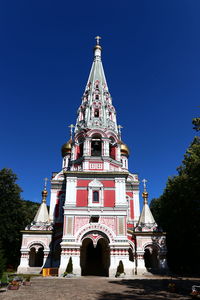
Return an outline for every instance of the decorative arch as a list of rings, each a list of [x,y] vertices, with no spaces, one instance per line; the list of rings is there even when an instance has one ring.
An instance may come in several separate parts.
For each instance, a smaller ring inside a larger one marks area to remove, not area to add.
[[[106,225],[102,224],[94,223],[96,224],[87,224],[81,228],[79,230],[76,234],[76,242],[81,243],[82,239],[85,234],[91,233],[91,231],[95,232],[99,232],[102,233],[108,237],[109,242],[114,242],[115,236],[114,232],[108,227]]]
[[[102,138],[103,137],[107,137],[107,136],[103,130],[99,129],[93,129],[89,131],[88,132],[87,134],[89,135],[87,136],[93,138],[91,137],[95,134],[100,134]]]
[[[97,245],[97,244],[100,239],[106,239],[109,243],[109,240],[106,234],[105,234],[101,232],[98,231],[94,232],[89,232],[85,234],[82,238],[82,242],[86,239],[90,239],[92,242],[95,249]]]
[[[44,248],[44,250],[49,250],[49,246],[48,248],[47,245],[46,245],[41,241],[33,241],[31,242],[27,245],[28,250],[29,248],[30,250],[32,246],[33,247],[37,245],[38,245]]]
[[[153,248],[157,250],[158,252],[159,253],[161,249],[159,245],[156,243],[145,243],[143,246],[143,251],[145,251],[145,249],[150,248],[152,248],[153,250]]]
[[[109,138],[113,137],[111,138],[114,138],[115,142],[117,143],[119,139],[116,134],[112,131],[108,131],[107,134],[108,139]]]

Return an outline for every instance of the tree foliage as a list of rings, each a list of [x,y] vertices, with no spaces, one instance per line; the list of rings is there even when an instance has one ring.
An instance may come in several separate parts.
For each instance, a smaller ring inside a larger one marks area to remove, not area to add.
[[[1,279],[6,266],[6,262],[3,250],[2,251],[1,243],[0,245],[0,279]]]
[[[17,176],[13,173],[11,169],[5,169],[0,170],[0,227],[0,242],[5,255],[7,265],[17,266],[19,262],[21,241],[21,235],[20,230],[23,230],[33,219],[39,204],[26,201],[22,201],[20,194],[22,191],[20,187],[16,184]]]
[[[196,273],[200,273],[200,192],[200,137],[195,137],[185,154],[181,166],[177,168],[178,175],[168,179],[163,195],[159,198],[152,201],[151,208],[157,222],[167,233],[168,261],[169,267],[174,271],[179,272]]]

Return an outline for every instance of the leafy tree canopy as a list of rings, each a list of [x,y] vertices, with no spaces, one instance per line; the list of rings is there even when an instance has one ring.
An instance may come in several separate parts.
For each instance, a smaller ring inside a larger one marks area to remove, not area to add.
[[[163,195],[157,199],[152,199],[151,208],[157,222],[167,233],[168,261],[169,267],[174,271],[179,272],[200,273],[200,221],[199,223],[200,217],[200,138],[196,136],[187,150],[181,166],[177,168],[178,175],[169,178],[166,185]],[[196,118],[194,124],[200,124],[200,118]]]
[[[0,241],[7,263],[7,265],[11,265],[15,267],[18,265],[20,254],[21,239],[21,235],[20,230],[23,230],[33,219],[39,204],[31,202],[22,200],[20,194],[22,191],[20,187],[16,184],[17,176],[13,173],[11,169],[5,169],[0,170],[0,227]]]

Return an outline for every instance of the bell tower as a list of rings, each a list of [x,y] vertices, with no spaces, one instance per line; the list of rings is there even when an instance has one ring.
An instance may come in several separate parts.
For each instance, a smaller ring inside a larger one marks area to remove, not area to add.
[[[53,172],[51,180],[50,207],[49,214],[46,205],[47,192],[46,187],[47,180],[45,178],[45,187],[42,193],[42,203],[32,223],[24,230],[21,252],[21,261],[18,271],[31,273],[36,271],[34,267],[38,267],[38,274],[44,268],[55,268],[62,277],[69,262],[73,263],[73,273],[79,275],[115,276],[119,265],[123,263],[125,274],[130,275],[156,269],[164,269],[166,265],[165,237],[161,231],[160,233],[148,206],[146,186],[146,180],[144,180],[144,206],[140,217],[139,196],[139,182],[138,175],[130,172],[128,168],[129,149],[123,142],[121,136],[122,126],[117,123],[116,113],[108,87],[101,59],[102,49],[99,36],[97,36],[94,48],[94,58],[88,79],[77,114],[76,125],[70,124],[70,139],[61,147],[62,159],[62,166],[60,172]],[[41,257],[38,264],[37,257]]]

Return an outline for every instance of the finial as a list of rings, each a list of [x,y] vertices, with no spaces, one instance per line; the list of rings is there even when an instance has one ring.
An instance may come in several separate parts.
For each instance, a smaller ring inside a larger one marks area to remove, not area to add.
[[[48,178],[46,178],[48,177],[44,178],[44,189],[46,190]]]
[[[120,141],[121,139],[121,129],[124,128],[120,125],[116,126],[118,127],[119,135]]]
[[[48,177],[44,178],[44,190],[42,192],[42,202],[46,203],[46,200],[48,193],[46,189],[47,185],[48,178],[46,178]]]
[[[97,43],[98,46],[99,44],[99,40],[102,38],[100,36],[96,36],[95,38]]]
[[[142,194],[142,196],[144,200],[144,204],[147,204],[148,202],[148,193],[146,187],[147,180],[145,179],[142,180],[144,186],[144,190]]]
[[[142,180],[144,188],[144,192],[146,192],[146,183],[149,182],[145,179]]]
[[[68,127],[70,128],[70,139],[72,139],[73,132],[73,128],[76,127],[72,124],[71,123]]]

